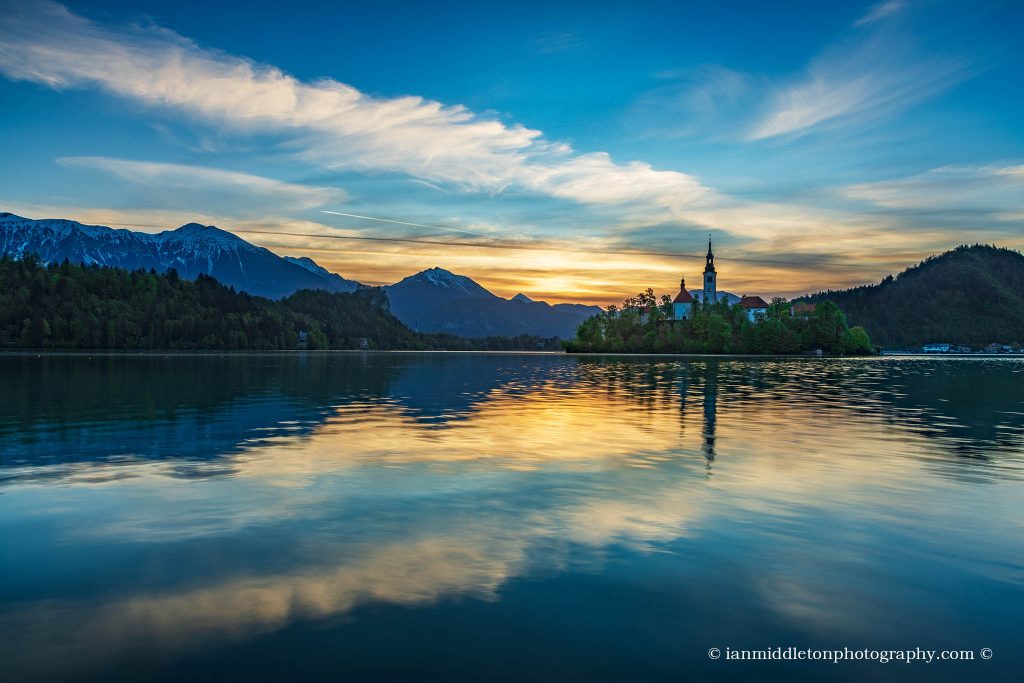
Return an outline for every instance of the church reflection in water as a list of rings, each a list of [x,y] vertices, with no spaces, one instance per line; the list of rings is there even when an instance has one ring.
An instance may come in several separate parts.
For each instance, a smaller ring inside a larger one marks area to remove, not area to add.
[[[1018,472],[1024,423],[1016,364],[895,364],[888,361],[583,358],[556,355],[350,354],[290,356],[0,358],[0,493],[0,532],[7,542],[0,570],[9,599],[0,598],[0,661],[29,669],[55,665],[96,672],[128,655],[215,650],[219,643],[267,642],[296,623],[330,621],[381,604],[443,610],[445,598],[479,598],[487,624],[525,578],[603,571],[616,556],[664,577],[664,557],[687,579],[668,591],[682,602],[665,628],[678,628],[677,613],[691,613],[695,624],[716,622],[707,605],[742,604],[769,624],[800,625],[787,605],[798,603],[805,618],[808,586],[836,596],[832,566],[821,574],[803,560],[837,541],[833,529],[818,525],[819,512],[852,511],[858,535],[874,528],[879,515],[896,514],[880,480],[897,492],[901,524],[959,528],[972,507],[934,506],[936,489],[949,494],[948,481],[977,485]],[[999,548],[1014,548],[1007,529],[987,520],[989,567],[1007,566]],[[874,624],[864,601],[835,610],[845,618]],[[723,600],[709,602],[700,587],[721,584]],[[1016,491],[1012,483],[984,491],[997,500]],[[705,566],[686,563],[701,554],[726,560]],[[67,566],[80,567],[80,583],[65,582]],[[557,612],[552,591],[536,598]],[[637,581],[644,591],[659,583],[641,574]],[[780,509],[788,526],[773,526]],[[739,546],[754,559],[729,554]],[[825,613],[814,627],[832,625]]]
[[[703,380],[703,441],[702,450],[709,465],[715,460],[715,436],[719,362],[715,360],[709,362]]]

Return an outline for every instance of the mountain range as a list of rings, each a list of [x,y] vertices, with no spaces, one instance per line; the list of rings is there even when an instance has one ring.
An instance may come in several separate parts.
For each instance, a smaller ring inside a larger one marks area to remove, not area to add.
[[[327,270],[308,257],[281,256],[252,244],[227,231],[194,223],[154,234],[84,224],[64,219],[35,220],[0,212],[0,256],[20,257],[34,252],[44,264],[65,261],[130,269],[176,270],[183,278],[193,279],[202,274],[213,276],[221,283],[252,294],[278,299],[303,289],[352,292],[365,286]],[[471,279],[440,268],[431,268],[384,287],[393,313],[402,322],[417,331],[446,333],[467,337],[532,335],[571,338],[580,322],[599,311],[600,307],[575,304],[549,304],[519,295],[510,300],[498,297]]]

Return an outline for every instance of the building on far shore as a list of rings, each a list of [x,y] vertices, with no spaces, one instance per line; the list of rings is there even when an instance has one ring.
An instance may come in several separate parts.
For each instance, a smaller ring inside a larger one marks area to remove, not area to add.
[[[790,314],[793,318],[797,318],[805,320],[809,319],[810,315],[814,313],[816,309],[816,304],[803,302],[799,302],[791,305],[790,310]]]

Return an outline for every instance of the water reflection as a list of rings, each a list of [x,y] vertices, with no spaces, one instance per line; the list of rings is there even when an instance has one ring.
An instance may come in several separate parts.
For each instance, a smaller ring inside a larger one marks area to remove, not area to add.
[[[703,450],[706,459],[710,463],[714,460],[715,430],[717,403],[717,382],[719,367],[719,361],[711,361],[704,376],[703,389],[703,413],[704,417],[703,434],[704,439]]]
[[[571,597],[597,581],[593,596],[611,611],[594,617],[631,625],[649,635],[630,646],[649,655],[643,664],[677,674],[680,659],[704,667],[706,647],[787,638],[804,646],[892,640],[909,629],[916,638],[953,642],[981,629],[990,648],[1009,641],[1024,581],[1021,541],[1022,363],[1006,360],[665,360],[493,354],[313,354],[301,356],[0,358],[0,536],[9,540],[0,561],[0,658],[10,677],[97,676],[129,663],[145,675],[200,677],[187,662],[259,641],[263,654],[296,647],[284,634],[311,622],[339,635],[331,647],[381,648],[371,636],[379,605],[401,605],[421,616],[386,615],[391,626],[429,617],[440,630],[463,618],[474,648],[498,647],[481,634],[500,623],[524,635],[544,622],[584,630]],[[562,657],[594,657],[610,643],[555,647]],[[537,595],[546,595],[542,613],[514,611]],[[469,602],[487,606],[475,620],[464,615]],[[972,599],[950,598],[951,588],[967,585]],[[321,652],[306,665],[327,666]],[[530,641],[538,657],[546,645]]]
[[[309,434],[343,410],[361,410],[363,405],[384,405],[424,424],[443,428],[471,418],[487,402],[528,396],[554,387],[602,393],[650,411],[675,403],[684,427],[687,402],[697,398],[703,406],[703,451],[709,461],[714,461],[719,382],[723,383],[727,401],[737,413],[764,401],[779,402],[810,420],[817,411],[846,413],[844,419],[873,418],[932,438],[949,454],[989,458],[1004,448],[1019,448],[1024,431],[1023,362],[1011,360],[888,359],[873,361],[738,361],[656,362],[617,358],[573,360],[550,355],[478,354],[313,354],[300,356],[209,356],[175,357],[64,356],[0,358],[0,447],[0,466],[11,476],[10,468],[129,458],[195,461],[234,455],[261,440]],[[181,467],[180,475],[209,476],[226,470]]]

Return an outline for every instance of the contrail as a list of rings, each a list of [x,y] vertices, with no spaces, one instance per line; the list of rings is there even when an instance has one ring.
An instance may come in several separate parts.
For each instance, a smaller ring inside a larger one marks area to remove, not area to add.
[[[409,226],[443,230],[485,237],[489,236],[482,233],[467,230],[441,226],[428,225],[411,222],[382,218],[354,214],[327,210],[321,210],[323,213],[348,217],[382,222]]]

